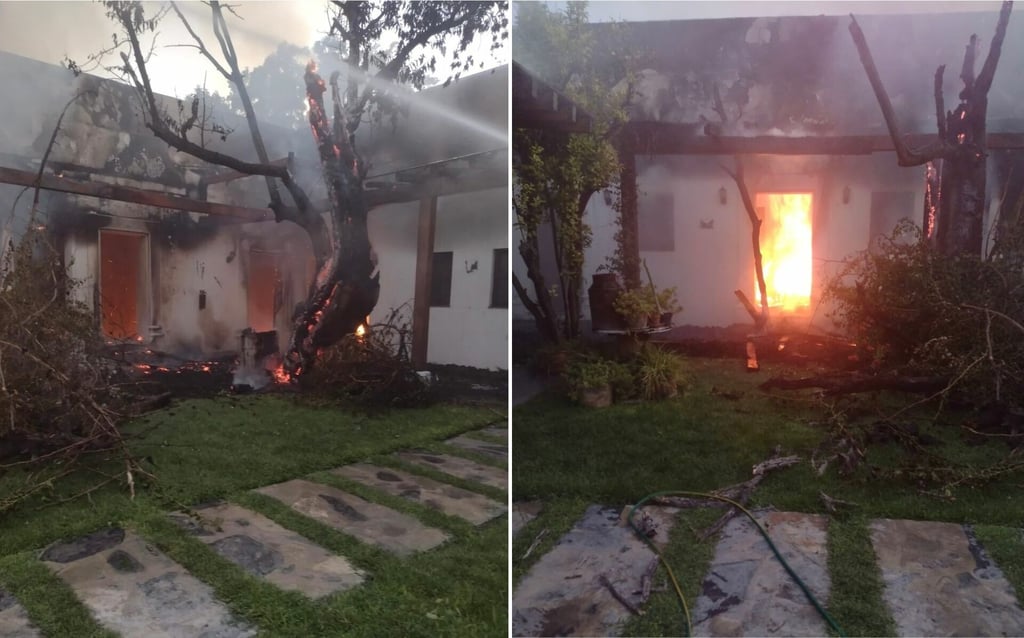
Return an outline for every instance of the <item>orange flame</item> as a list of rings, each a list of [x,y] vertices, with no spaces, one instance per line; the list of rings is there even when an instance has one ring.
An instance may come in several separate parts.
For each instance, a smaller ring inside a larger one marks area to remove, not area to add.
[[[797,311],[809,307],[812,281],[812,225],[811,221],[812,197],[811,193],[759,193],[756,198],[756,206],[762,213],[763,223],[760,242],[769,307],[789,312]],[[761,299],[755,276],[755,296],[760,305]]]
[[[284,369],[283,363],[275,368],[272,372],[273,377],[275,382],[281,384],[286,384],[290,382],[292,378],[290,374]]]

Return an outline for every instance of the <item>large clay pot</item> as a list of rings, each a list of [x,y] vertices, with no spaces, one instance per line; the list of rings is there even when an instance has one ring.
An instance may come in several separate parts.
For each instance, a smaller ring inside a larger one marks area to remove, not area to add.
[[[623,330],[627,327],[622,317],[614,310],[613,303],[622,290],[614,273],[601,273],[593,275],[593,282],[588,291],[592,331],[609,330]]]

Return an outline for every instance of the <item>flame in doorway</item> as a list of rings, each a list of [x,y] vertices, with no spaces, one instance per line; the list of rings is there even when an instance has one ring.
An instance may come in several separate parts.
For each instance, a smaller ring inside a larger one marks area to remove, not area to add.
[[[812,193],[759,193],[756,197],[756,206],[763,220],[760,242],[769,307],[787,312],[798,311],[809,307],[812,281]],[[757,304],[761,304],[761,297],[754,274],[754,288]]]

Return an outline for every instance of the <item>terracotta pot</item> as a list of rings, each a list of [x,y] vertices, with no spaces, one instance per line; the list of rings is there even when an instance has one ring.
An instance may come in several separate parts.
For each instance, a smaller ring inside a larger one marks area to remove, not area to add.
[[[606,384],[598,388],[583,390],[581,394],[580,402],[584,407],[599,408],[608,407],[612,405],[612,388],[610,384]]]
[[[638,317],[633,317],[629,318],[628,323],[628,328],[633,331],[637,331],[646,329],[648,325],[648,316],[640,316]]]

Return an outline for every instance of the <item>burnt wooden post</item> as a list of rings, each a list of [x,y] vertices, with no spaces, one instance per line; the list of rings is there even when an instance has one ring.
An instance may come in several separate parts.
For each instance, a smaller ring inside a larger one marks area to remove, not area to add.
[[[415,366],[424,366],[427,362],[433,256],[436,221],[437,195],[426,195],[420,201],[418,223],[416,269],[415,277],[412,336],[412,361]]]

